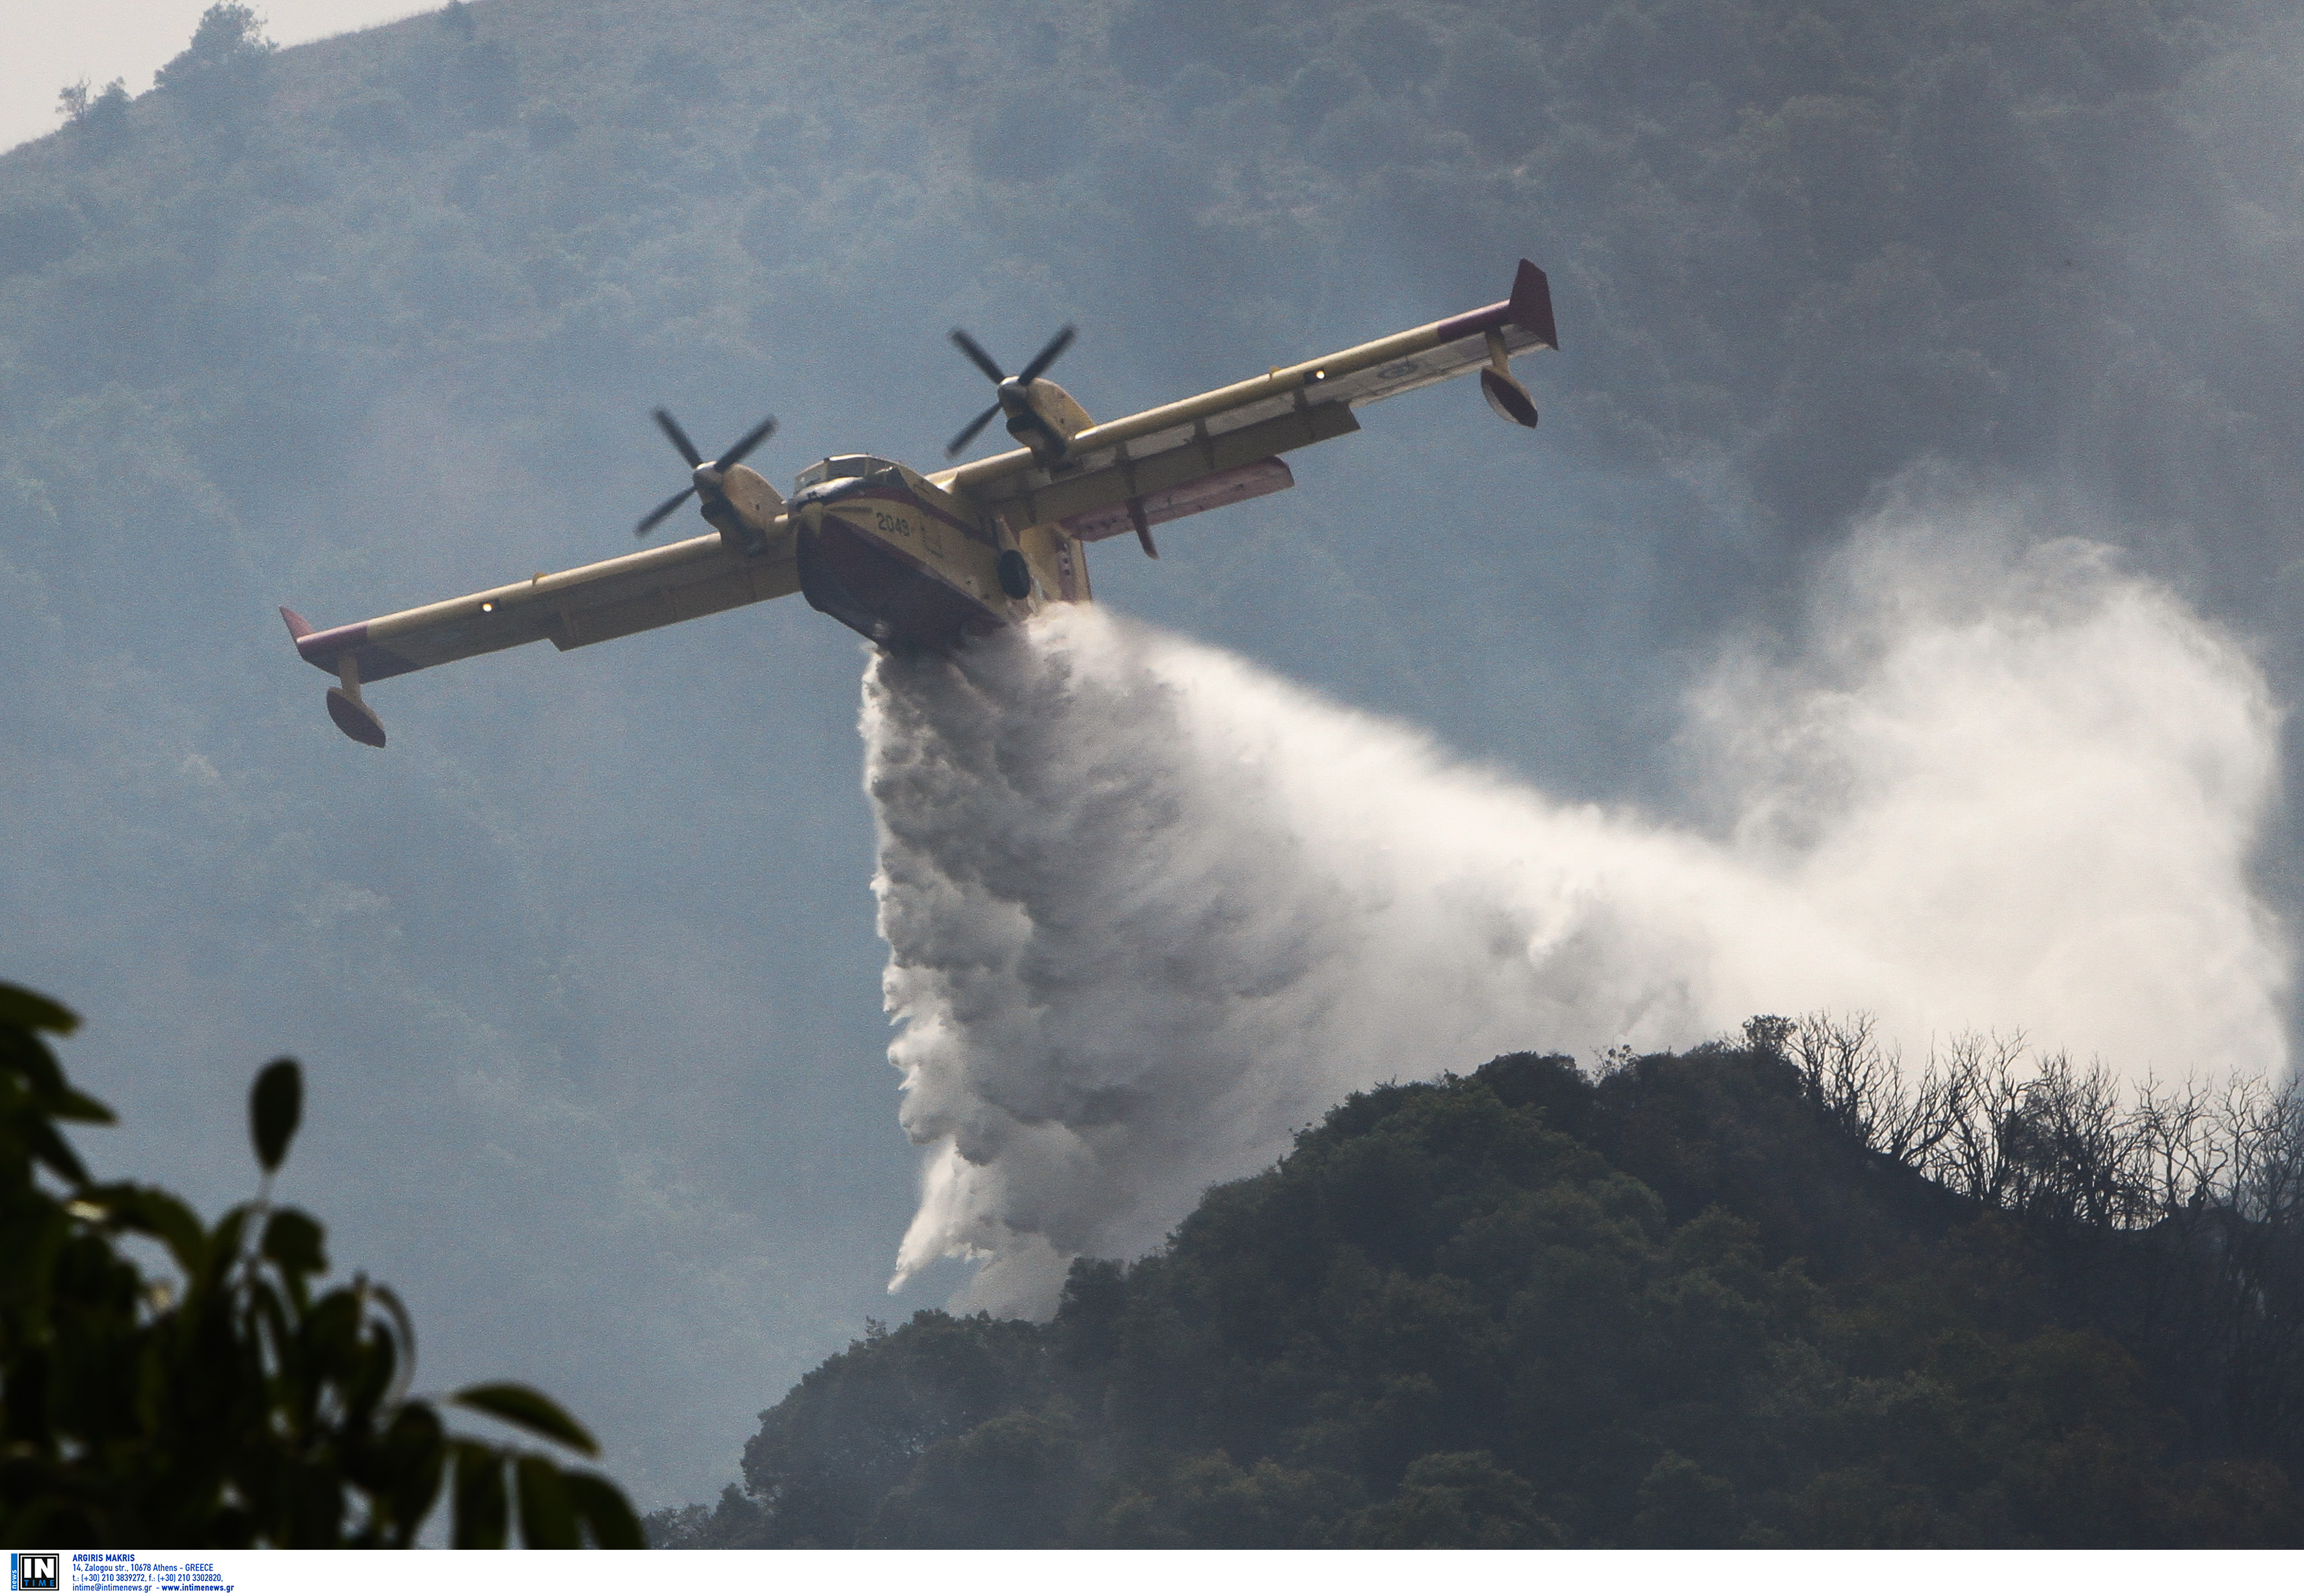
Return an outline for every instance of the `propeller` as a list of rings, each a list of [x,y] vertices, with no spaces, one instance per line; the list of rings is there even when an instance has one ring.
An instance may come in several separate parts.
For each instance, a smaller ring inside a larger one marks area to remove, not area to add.
[[[945,451],[947,457],[955,457],[995,418],[1012,403],[1029,406],[1029,386],[1052,366],[1075,336],[1076,327],[1067,324],[1018,374],[1004,376],[996,361],[962,329],[953,329],[951,340],[974,365],[995,384],[1001,396],[989,407],[972,420],[953,439]]]
[[[700,493],[711,500],[720,497],[720,478],[774,433],[777,422],[770,415],[728,448],[716,462],[705,463],[693,443],[668,410],[659,407],[651,412],[657,425],[691,469],[692,483],[652,510],[635,528],[635,537],[643,538],[690,497]]]

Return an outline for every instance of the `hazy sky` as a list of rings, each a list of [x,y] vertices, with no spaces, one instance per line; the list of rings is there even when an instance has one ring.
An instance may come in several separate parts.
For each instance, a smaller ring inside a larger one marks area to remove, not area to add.
[[[208,0],[9,0],[5,51],[0,51],[0,148],[9,148],[51,132],[60,124],[55,109],[59,89],[83,79],[97,88],[119,77],[132,95],[149,89],[154,72],[185,47]],[[406,0],[270,0],[257,9],[267,21],[267,35],[282,46],[298,44],[381,23],[436,7],[406,4]]]

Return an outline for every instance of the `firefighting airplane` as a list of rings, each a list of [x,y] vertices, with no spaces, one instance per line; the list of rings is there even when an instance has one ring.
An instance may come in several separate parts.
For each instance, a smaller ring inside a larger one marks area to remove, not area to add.
[[[1477,369],[1487,403],[1504,419],[1533,429],[1538,411],[1508,363],[1515,352],[1558,347],[1546,276],[1523,259],[1508,300],[1100,425],[1045,373],[1072,339],[1069,327],[1012,376],[961,330],[952,339],[996,386],[996,400],[952,442],[953,458],[995,417],[1021,447],[926,475],[873,454],[834,455],[802,471],[788,500],[741,460],[775,430],[767,419],[713,461],[705,461],[669,412],[655,412],[658,424],[691,468],[690,484],[640,521],[642,537],[693,495],[712,531],[703,536],[343,626],[318,631],[284,606],[281,611],[301,657],[339,679],[326,693],[330,717],[352,740],[381,749],[386,734],[361,693],[364,683],[543,639],[564,650],[792,593],[884,647],[944,649],[1029,616],[1048,603],[1090,599],[1084,545],[1131,531],[1147,555],[1157,558],[1152,527],[1293,486],[1282,453],[1358,431],[1357,407]]]

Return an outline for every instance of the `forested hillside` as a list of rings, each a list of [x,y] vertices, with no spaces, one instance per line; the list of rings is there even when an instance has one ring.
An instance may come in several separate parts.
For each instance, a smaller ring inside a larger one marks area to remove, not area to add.
[[[1365,1092],[1334,1110],[1273,1171],[1212,1192],[1162,1253],[1134,1265],[1082,1261],[1051,1325],[922,1313],[826,1361],[767,1413],[719,1505],[654,1515],[657,1544],[789,1546],[2049,1546],[2296,1544],[2304,1535],[2304,1189],[2295,1099],[2176,1093],[2122,1105],[2106,1081],[2055,1062],[2029,1080],[2008,1054],[1969,1049],[1905,1084],[1858,1032],[1760,1022],[1741,1046],[1618,1061],[1595,1083],[1562,1057],[1507,1056],[1465,1077]]]

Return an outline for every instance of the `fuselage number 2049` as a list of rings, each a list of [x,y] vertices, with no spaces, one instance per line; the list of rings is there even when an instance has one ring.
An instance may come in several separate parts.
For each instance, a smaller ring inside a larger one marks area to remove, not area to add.
[[[941,539],[936,537],[933,526],[926,522],[916,525],[907,518],[883,511],[875,511],[877,529],[885,535],[911,538],[918,533],[931,553],[941,554]]]

